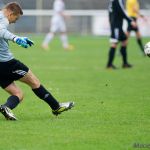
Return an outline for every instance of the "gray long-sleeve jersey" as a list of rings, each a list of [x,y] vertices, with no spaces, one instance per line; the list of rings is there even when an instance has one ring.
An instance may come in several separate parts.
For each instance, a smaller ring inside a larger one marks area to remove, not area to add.
[[[8,20],[4,15],[2,11],[0,11],[0,62],[6,62],[14,58],[14,57],[10,50],[9,49],[9,45],[8,41],[11,40],[12,42],[15,36],[16,38],[16,35],[12,34],[14,33],[9,32],[7,28],[9,24],[9,21]]]

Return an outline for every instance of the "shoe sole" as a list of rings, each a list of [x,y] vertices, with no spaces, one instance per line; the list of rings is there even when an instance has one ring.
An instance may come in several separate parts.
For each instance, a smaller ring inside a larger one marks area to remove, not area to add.
[[[16,121],[17,119],[13,117],[9,116],[4,108],[0,108],[0,112],[3,114],[6,119],[7,120],[11,120]]]

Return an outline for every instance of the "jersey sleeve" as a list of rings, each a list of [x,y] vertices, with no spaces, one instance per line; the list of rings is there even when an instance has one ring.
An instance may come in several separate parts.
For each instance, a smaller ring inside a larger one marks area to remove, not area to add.
[[[3,17],[1,17],[0,20],[0,38],[4,38],[4,39],[13,41],[14,37],[16,37],[16,35],[15,35],[9,31],[8,32],[7,26],[8,28],[9,23],[7,19]]]
[[[15,35],[9,31],[8,31],[6,27],[2,25],[0,25],[0,38],[2,38],[13,41],[13,39],[17,36]]]
[[[122,13],[123,18],[124,18],[130,23],[132,20],[127,14],[123,3],[122,0],[118,0],[118,5],[121,15]]]

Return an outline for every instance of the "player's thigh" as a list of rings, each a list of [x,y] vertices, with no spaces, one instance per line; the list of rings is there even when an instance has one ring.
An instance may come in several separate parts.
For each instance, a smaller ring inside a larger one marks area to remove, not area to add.
[[[4,90],[10,94],[10,95],[14,95],[18,97],[19,97],[20,100],[24,99],[23,98],[23,93],[21,89],[13,82],[7,86]]]
[[[59,19],[58,19],[54,17],[55,18],[52,18],[50,27],[50,31],[54,33],[59,30]]]
[[[20,81],[25,83],[31,87],[33,89],[38,88],[40,86],[40,82],[38,78],[33,74],[31,70],[29,70],[27,74],[22,78],[21,77]]]
[[[50,32],[54,33],[59,30],[59,24],[53,23],[52,23],[50,27]]]
[[[64,20],[60,20],[59,29],[61,33],[66,33],[67,32],[66,25]]]

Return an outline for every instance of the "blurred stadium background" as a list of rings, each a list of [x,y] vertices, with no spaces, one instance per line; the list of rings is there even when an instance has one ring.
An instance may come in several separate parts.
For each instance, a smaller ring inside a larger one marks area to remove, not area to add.
[[[67,20],[68,32],[74,34],[89,35],[87,34],[98,35],[108,35],[109,33],[109,27],[107,14],[108,0],[65,0],[66,4],[66,8],[68,12],[72,17],[71,19]],[[49,27],[50,17],[52,14],[52,8],[53,0],[24,0],[26,1],[20,0],[15,0],[20,3],[24,10],[24,16],[18,21],[20,22],[14,25],[11,25],[11,30],[14,32],[18,32],[25,33],[23,32],[38,33],[45,33],[49,31]],[[150,32],[149,28],[150,24],[150,10],[149,12],[150,5],[150,1],[148,0],[140,0],[141,10],[143,14],[147,16],[147,22],[144,21],[139,19],[139,23],[141,27],[141,33],[145,36],[150,36]],[[3,1],[1,0],[1,8],[4,2],[5,3],[13,1],[14,0],[7,0]]]

